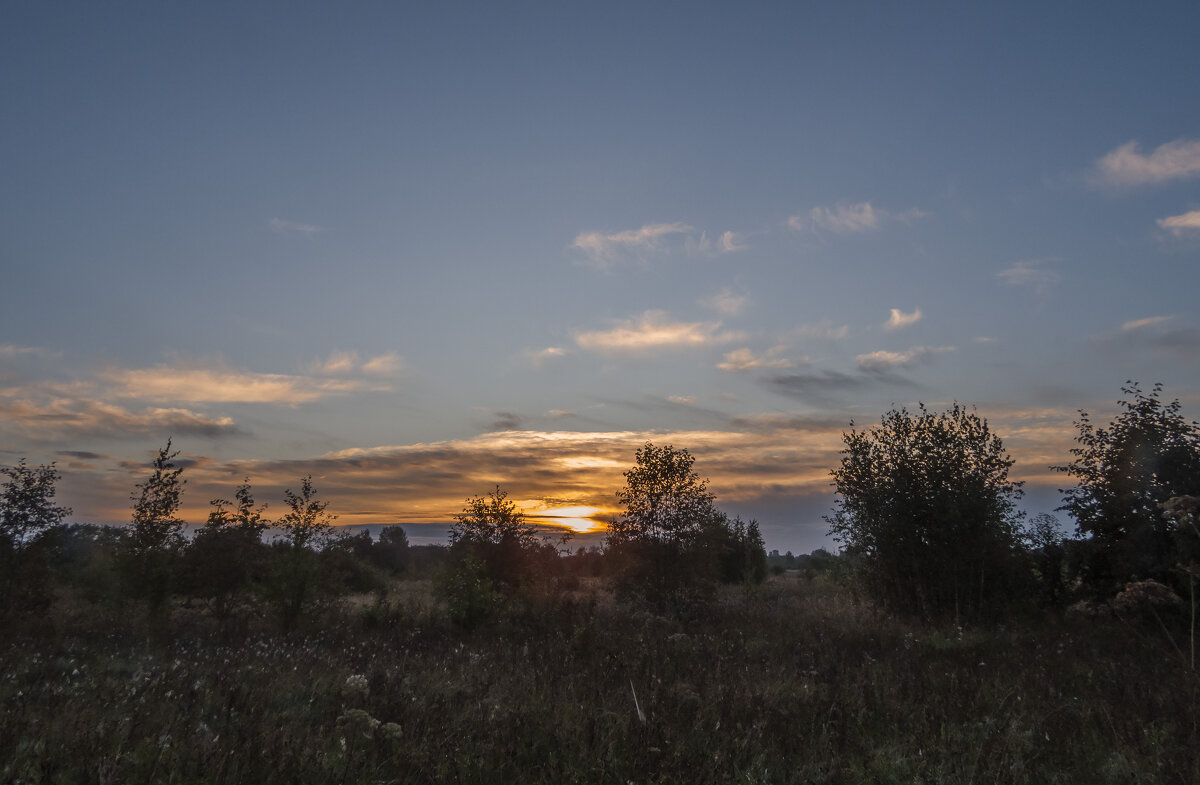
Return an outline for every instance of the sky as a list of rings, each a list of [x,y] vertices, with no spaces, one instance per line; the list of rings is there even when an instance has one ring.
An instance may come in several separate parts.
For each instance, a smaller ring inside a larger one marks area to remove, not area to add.
[[[1080,408],[1107,423],[1128,380],[1156,384],[1200,418],[1200,4],[1188,3],[584,3],[12,2],[0,10],[0,464],[56,462],[73,521],[127,522],[131,492],[168,438],[185,468],[184,518],[198,523],[245,478],[277,514],[283,492],[308,474],[342,524],[403,523],[413,542],[438,542],[466,500],[500,486],[537,522],[601,534],[637,448],[649,441],[688,450],[724,512],[758,520],[770,550],[836,548],[825,523],[844,430],[874,424],[892,407],[973,405],[1005,442],[1031,514],[1059,506]]]

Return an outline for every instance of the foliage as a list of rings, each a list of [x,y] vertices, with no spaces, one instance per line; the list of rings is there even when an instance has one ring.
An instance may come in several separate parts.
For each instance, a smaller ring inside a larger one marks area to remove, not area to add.
[[[1058,520],[1053,514],[1041,513],[1034,516],[1024,528],[1022,536],[1034,569],[1039,589],[1039,603],[1044,606],[1058,606],[1066,596],[1066,577],[1064,571],[1066,563],[1066,551]]]
[[[176,516],[181,504],[181,494],[186,481],[180,477],[184,469],[171,462],[179,455],[179,451],[171,452],[172,441],[168,439],[166,446],[160,449],[152,463],[152,473],[145,481],[137,485],[131,497],[133,505],[130,545],[135,553],[139,555],[176,548],[182,544],[181,532],[184,522]]]
[[[299,495],[289,488],[284,490],[284,501],[288,511],[274,524],[284,532],[286,541],[296,550],[326,545],[332,535],[333,523],[338,517],[327,512],[328,500],[316,500],[317,492],[313,487],[311,474],[301,478],[301,489]]]
[[[392,525],[381,530],[378,541],[374,544],[372,552],[372,560],[380,567],[394,573],[400,573],[405,571],[409,564],[409,553],[410,545],[404,529],[398,525]]]
[[[617,493],[618,502],[625,506],[625,513],[610,524],[609,545],[616,545],[631,541],[646,540],[683,546],[688,544],[699,535],[705,523],[718,514],[714,505],[714,497],[707,489],[707,480],[702,480],[692,469],[695,459],[686,449],[676,450],[670,445],[660,448],[649,442],[635,452],[635,466],[624,473],[625,487]]]
[[[724,584],[757,584],[765,580],[767,572],[766,550],[757,522],[753,520],[747,522],[738,517],[731,520],[725,515],[711,516],[704,522],[698,544],[698,550],[709,557],[712,563],[710,569],[715,570],[715,576]]]
[[[131,499],[133,506],[129,534],[122,542],[123,546],[117,565],[126,583],[126,590],[135,597],[144,601],[152,617],[163,621],[177,571],[179,551],[184,542],[181,532],[184,522],[177,517],[183,488],[186,482],[182,477],[183,468],[172,462],[180,453],[171,451],[172,442],[169,438],[166,445],[158,451],[153,461],[151,474],[145,481],[137,485]]]
[[[1173,549],[1174,524],[1160,506],[1172,497],[1200,493],[1200,425],[1183,417],[1178,399],[1165,404],[1160,398],[1162,386],[1157,384],[1146,394],[1134,382],[1127,382],[1121,391],[1130,398],[1118,402],[1121,411],[1107,428],[1095,426],[1087,413],[1081,409],[1073,461],[1069,465],[1052,467],[1076,480],[1076,486],[1061,490],[1065,502],[1060,508],[1075,517],[1079,533],[1088,539],[1084,579],[1098,593],[1107,597],[1131,579],[1153,579],[1170,582],[1178,558]]]
[[[983,419],[956,403],[948,411],[934,415],[921,404],[917,413],[893,409],[883,416],[879,427],[845,432],[841,463],[832,473],[838,496],[833,514],[826,517],[834,537],[845,544],[849,553],[861,557],[867,587],[882,603],[896,610],[931,615],[950,613],[971,615],[997,609],[1008,597],[1018,534],[1020,483],[1009,480],[1008,472],[1013,462]]]
[[[466,553],[442,579],[440,592],[446,601],[449,618],[456,624],[468,630],[473,629],[490,619],[499,603],[499,598],[489,577],[486,565],[472,553]]]
[[[192,595],[209,599],[213,616],[224,621],[257,582],[261,582],[266,552],[260,536],[270,523],[263,515],[267,504],[256,507],[248,480],[235,491],[236,506],[232,509],[226,509],[235,504],[220,498],[210,501],[212,508],[206,522],[186,549],[184,563]]]
[[[17,465],[0,467],[0,474],[8,478],[0,489],[0,538],[16,549],[20,549],[27,541],[44,531],[58,524],[72,512],[69,508],[57,506],[53,502],[60,475],[53,462],[48,466],[27,467],[25,459],[21,459]]]
[[[546,576],[543,567],[556,558],[556,551],[527,519],[514,502],[509,500],[507,492],[497,486],[488,496],[469,498],[462,513],[456,516],[449,535],[451,549],[459,563],[454,569],[465,569],[465,560],[476,559],[481,563],[484,574],[494,587],[503,594],[511,594],[517,589]]]

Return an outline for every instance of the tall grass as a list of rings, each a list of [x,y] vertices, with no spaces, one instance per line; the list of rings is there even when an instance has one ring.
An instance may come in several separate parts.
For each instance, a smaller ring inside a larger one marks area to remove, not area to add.
[[[1035,782],[1188,783],[1200,781],[1200,681],[1159,636],[1133,635],[1117,622],[1055,620],[1006,628],[938,628],[900,622],[857,604],[837,585],[782,576],[755,590],[729,590],[706,612],[675,619],[627,609],[593,588],[565,596],[524,601],[468,633],[453,625],[422,587],[404,583],[405,598],[343,605],[290,636],[278,635],[269,618],[244,617],[234,633],[199,614],[176,608],[171,641],[149,638],[137,623],[93,616],[86,606],[13,632],[0,645],[0,780],[15,782],[496,783]]]

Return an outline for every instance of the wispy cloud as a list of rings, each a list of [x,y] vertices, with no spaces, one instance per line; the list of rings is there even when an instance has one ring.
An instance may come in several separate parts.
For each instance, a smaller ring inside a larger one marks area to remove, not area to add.
[[[726,231],[720,236],[719,243],[719,249],[724,253],[730,253],[743,250],[748,247],[743,241],[741,233],[730,231]]]
[[[210,417],[187,409],[150,407],[135,411],[99,400],[71,399],[56,399],[51,401],[38,402],[27,400],[0,400],[0,432],[34,441],[54,441],[94,436],[142,438],[149,434],[156,436],[170,434],[209,437],[227,437],[241,433],[233,419],[228,417]]]
[[[1093,182],[1103,185],[1118,186],[1133,186],[1164,183],[1172,180],[1200,176],[1200,140],[1179,139],[1161,145],[1148,155],[1142,154],[1138,141],[1131,141],[1109,152],[1096,162],[1093,173]]]
[[[722,362],[717,367],[722,370],[732,372],[740,372],[762,368],[769,369],[784,369],[794,367],[794,363],[780,355],[786,350],[786,346],[775,346],[759,356],[748,348],[739,349],[726,353]]]
[[[697,348],[728,343],[741,337],[739,333],[721,330],[721,322],[672,322],[666,313],[659,311],[648,311],[636,320],[624,320],[612,329],[577,333],[574,339],[581,348],[592,351],[613,353],[630,352],[634,353],[662,349]]]
[[[1200,356],[1200,328],[1173,315],[1158,315],[1124,322],[1116,332],[1098,336],[1093,339],[1098,345],[1111,351],[1142,355],[1151,351],[1164,352],[1188,362],[1195,362]]]
[[[317,360],[309,365],[310,373],[325,376],[345,376],[359,374],[381,377],[398,375],[404,368],[403,363],[396,353],[390,352],[362,360],[357,352],[334,350],[326,360]]]
[[[271,373],[256,373],[221,367],[159,365],[149,368],[136,369],[112,368],[101,371],[100,377],[113,396],[147,401],[178,403],[265,403],[295,405],[349,393],[390,389],[380,383],[361,379],[329,378]]]
[[[621,261],[631,258],[644,258],[649,253],[662,251],[668,239],[674,236],[682,236],[694,231],[692,226],[681,222],[649,224],[636,229],[612,233],[584,232],[576,236],[571,247],[582,254],[585,263],[600,268],[608,268]]]
[[[877,351],[856,356],[857,367],[862,371],[872,373],[886,373],[914,366],[937,354],[954,351],[956,347],[948,346],[935,347],[931,346],[917,346],[903,352]]]
[[[922,317],[922,311],[918,308],[911,313],[905,313],[898,309],[894,308],[890,310],[889,319],[883,324],[883,328],[889,331],[893,331],[908,327],[920,321]]]
[[[526,349],[521,353],[526,362],[535,368],[541,368],[547,363],[564,357],[569,353],[566,349],[561,347],[552,346],[539,349]]]
[[[269,221],[269,226],[272,231],[282,234],[295,234],[305,236],[312,236],[318,233],[326,231],[325,227],[317,225],[292,221],[274,217]]]
[[[1170,315],[1161,315],[1128,321],[1122,324],[1121,331],[1126,333],[1138,331],[1150,327],[1155,326],[1176,318]]]
[[[667,399],[669,402],[680,405],[692,405],[697,401],[695,396],[670,395]]]
[[[1194,210],[1186,213],[1157,220],[1157,225],[1177,237],[1189,232],[1200,232],[1200,210]]]
[[[925,217],[929,214],[916,208],[895,212],[875,207],[868,201],[852,204],[840,203],[831,207],[827,206],[814,207],[808,213],[791,216],[788,220],[788,225],[793,229],[801,231],[810,230],[826,230],[841,234],[858,233],[879,230],[886,222],[897,221],[908,224]]]
[[[1050,286],[1061,280],[1061,276],[1056,270],[1048,269],[1045,265],[1060,261],[1058,258],[1048,258],[1019,261],[1015,262],[1009,267],[996,274],[999,279],[1011,286],[1030,287],[1038,296],[1044,296]]]
[[[724,287],[713,295],[700,301],[700,304],[712,309],[724,316],[733,316],[742,312],[751,299],[747,294],[734,292],[730,287]]]

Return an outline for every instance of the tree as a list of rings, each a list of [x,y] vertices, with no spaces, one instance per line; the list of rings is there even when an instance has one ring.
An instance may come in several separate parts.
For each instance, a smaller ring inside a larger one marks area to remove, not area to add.
[[[219,498],[210,501],[211,509],[206,523],[196,534],[185,555],[185,565],[192,584],[192,595],[210,599],[212,613],[217,619],[225,620],[234,609],[240,596],[248,589],[260,570],[263,557],[262,533],[270,523],[263,515],[268,505],[256,506],[248,479],[235,492],[235,503]]]
[[[628,598],[639,597],[661,610],[684,610],[694,603],[710,598],[721,571],[721,544],[727,540],[728,519],[715,507],[715,497],[707,489],[707,483],[692,470],[695,459],[686,449],[676,450],[670,445],[658,447],[649,442],[635,452],[635,466],[624,473],[626,485],[617,495],[626,512],[610,524],[606,557],[617,574],[617,592]]]
[[[1138,384],[1128,381],[1121,391],[1131,398],[1117,402],[1121,410],[1107,428],[1095,426],[1086,411],[1080,410],[1074,460],[1068,465],[1051,467],[1076,479],[1075,487],[1060,490],[1065,500],[1060,508],[1075,517],[1079,534],[1086,538],[1084,579],[1095,591],[1110,596],[1127,582],[1138,579],[1171,580],[1177,558],[1173,551],[1173,532],[1177,525],[1161,506],[1171,497],[1200,494],[1200,425],[1183,417],[1178,399],[1165,404],[1160,398],[1162,386],[1156,383],[1149,394],[1142,392]]]
[[[136,554],[142,554],[174,548],[182,544],[181,532],[184,522],[176,516],[181,503],[181,494],[186,481],[181,476],[183,469],[172,462],[180,453],[171,451],[172,442],[170,438],[165,446],[159,450],[152,464],[152,472],[149,478],[136,486],[131,498],[134,504],[132,515],[131,544]]]
[[[164,615],[171,592],[176,558],[184,540],[181,533],[184,522],[177,517],[185,480],[181,478],[183,469],[172,462],[180,453],[171,451],[172,442],[169,438],[166,446],[160,449],[152,463],[152,472],[144,482],[137,485],[131,499],[133,506],[129,534],[122,544],[123,548],[117,563],[132,594],[145,602],[151,618],[161,625],[167,621]]]
[[[625,513],[610,525],[609,544],[643,540],[680,545],[687,545],[700,534],[706,521],[719,514],[714,505],[715,498],[707,489],[708,481],[700,478],[692,469],[695,459],[686,449],[676,450],[670,445],[660,448],[649,442],[635,452],[635,466],[624,473],[626,486],[617,493],[618,501],[625,506]]]
[[[18,550],[33,537],[58,524],[71,513],[70,508],[57,506],[52,502],[56,492],[56,483],[61,478],[53,462],[48,466],[42,465],[32,468],[27,466],[24,458],[15,466],[0,467],[0,474],[8,478],[0,490],[0,537],[11,547]]]
[[[546,565],[556,553],[553,547],[534,525],[530,524],[515,503],[509,500],[507,492],[497,487],[486,496],[468,498],[462,513],[456,516],[449,534],[452,552],[456,554],[459,568],[471,560],[478,562],[484,576],[503,593],[509,593],[536,578],[539,568]]]
[[[917,413],[893,409],[883,416],[879,427],[845,432],[841,463],[832,473],[837,496],[833,514],[826,517],[834,537],[846,545],[847,552],[860,558],[867,587],[884,604],[899,611],[933,615],[953,611],[956,616],[995,610],[1005,599],[1018,542],[1020,484],[1007,478],[1012,462],[1000,440],[977,414],[956,403],[947,412],[932,414],[921,404]]]
[[[270,585],[270,594],[279,611],[283,628],[289,631],[295,628],[313,596],[319,570],[318,560],[312,548],[327,545],[332,535],[333,521],[338,517],[327,512],[328,502],[318,500],[309,474],[301,479],[301,487],[299,495],[288,488],[284,492],[284,500],[288,511],[276,522],[276,526],[285,532],[283,554],[278,554]]]
[[[285,539],[295,549],[325,545],[332,533],[333,523],[338,516],[327,513],[328,501],[318,501],[316,497],[317,493],[312,484],[312,476],[301,477],[301,489],[298,495],[290,489],[284,490],[284,499],[289,511],[276,522],[276,526],[285,532]]]

